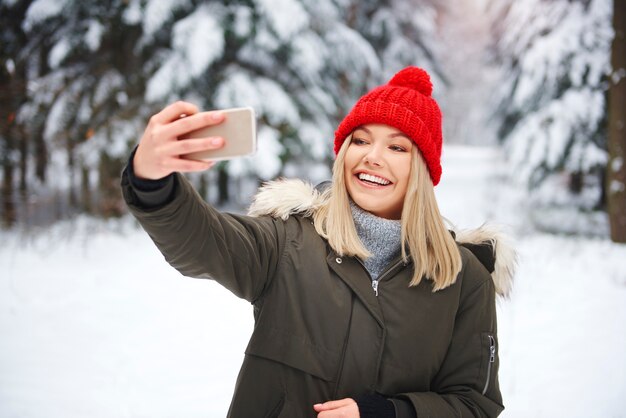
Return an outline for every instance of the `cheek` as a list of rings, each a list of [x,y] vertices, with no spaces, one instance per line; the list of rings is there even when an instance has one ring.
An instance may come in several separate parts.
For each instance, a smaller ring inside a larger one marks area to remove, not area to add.
[[[358,157],[358,153],[352,150],[352,148],[349,148],[344,158],[344,171],[346,178],[350,176],[352,171],[358,163],[359,159]]]
[[[354,147],[351,144],[348,148],[344,157],[344,165],[348,166],[349,165],[356,159],[358,154],[358,150]]]
[[[410,158],[402,158],[395,162],[394,165],[396,168],[395,174],[398,181],[402,186],[405,190],[408,184],[410,176],[411,170],[411,162]]]

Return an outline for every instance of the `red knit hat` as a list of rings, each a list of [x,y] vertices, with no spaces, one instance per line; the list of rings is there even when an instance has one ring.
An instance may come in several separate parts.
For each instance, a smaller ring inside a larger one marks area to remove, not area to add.
[[[431,96],[432,86],[428,73],[419,67],[407,67],[397,73],[387,84],[375,88],[360,98],[351,111],[342,121],[335,132],[334,150],[336,155],[349,134],[358,127],[366,124],[375,123],[387,124],[400,130],[412,139],[420,151],[428,167],[433,184],[437,185],[440,179],[442,171],[440,161],[442,146],[442,116],[438,104]]]

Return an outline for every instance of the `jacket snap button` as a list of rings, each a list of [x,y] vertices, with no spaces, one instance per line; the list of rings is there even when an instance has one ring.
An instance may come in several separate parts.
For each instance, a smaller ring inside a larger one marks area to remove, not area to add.
[[[337,256],[336,261],[339,265],[340,264],[342,263],[342,258],[338,257]]]

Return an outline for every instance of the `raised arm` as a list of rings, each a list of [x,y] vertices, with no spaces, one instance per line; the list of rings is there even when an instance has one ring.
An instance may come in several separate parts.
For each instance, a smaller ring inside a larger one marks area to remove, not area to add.
[[[212,166],[211,162],[185,160],[181,154],[223,146],[224,138],[207,138],[179,141],[178,137],[189,131],[211,124],[218,123],[224,118],[218,112],[198,112],[194,105],[178,101],[151,118],[138,147],[122,176],[122,188],[124,197],[131,211],[151,237],[168,262],[183,274],[192,277],[214,279],[239,296],[252,302],[258,298],[274,273],[284,242],[284,225],[270,218],[254,218],[220,213],[205,202],[179,172],[206,170]],[[157,201],[147,202],[146,196],[160,196]]]

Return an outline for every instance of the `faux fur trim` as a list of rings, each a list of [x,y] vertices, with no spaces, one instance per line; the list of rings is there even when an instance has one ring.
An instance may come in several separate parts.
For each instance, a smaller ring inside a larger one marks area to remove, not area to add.
[[[505,232],[501,226],[490,224],[484,224],[476,229],[461,230],[456,233],[456,241],[460,243],[483,244],[487,243],[491,246],[495,259],[494,271],[492,273],[492,277],[494,282],[496,293],[508,299],[512,290],[513,281],[518,260],[517,254],[514,248],[511,237]]]
[[[267,215],[286,220],[292,215],[312,216],[322,203],[322,194],[309,183],[296,179],[282,179],[265,183],[254,198],[248,212],[249,216],[262,216]],[[499,226],[492,224],[485,224],[476,229],[456,231],[456,241],[460,243],[487,244],[492,247],[495,258],[494,272],[492,276],[497,294],[507,298],[511,293],[514,275],[517,264],[517,255],[509,235]]]
[[[311,184],[298,179],[282,179],[264,183],[260,188],[253,200],[248,212],[249,216],[258,216],[269,215],[275,218],[288,219],[290,215],[298,214],[306,217],[310,216],[315,212],[322,202],[321,193],[314,188]]]

